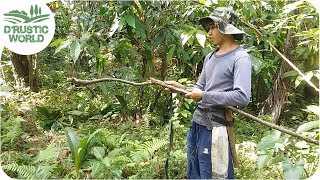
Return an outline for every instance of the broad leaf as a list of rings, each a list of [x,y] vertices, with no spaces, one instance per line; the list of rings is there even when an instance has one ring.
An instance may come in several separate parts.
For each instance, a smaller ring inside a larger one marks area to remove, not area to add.
[[[76,157],[78,152],[78,148],[79,142],[77,137],[73,130],[69,129],[71,128],[66,127],[65,129],[64,127],[65,134],[67,138],[69,146],[70,147],[73,158],[75,160]]]
[[[55,51],[54,55],[59,52],[63,49],[67,48],[68,47],[69,47],[73,40],[74,39],[68,39],[68,40],[61,42]]]
[[[71,44],[70,47],[70,55],[73,60],[74,65],[75,64],[79,57],[81,52],[81,45],[79,41],[80,40],[74,39]]]
[[[268,148],[272,148],[276,145],[274,144],[278,142],[282,139],[280,139],[281,132],[275,130],[273,133],[273,134],[263,137],[259,143],[258,142],[257,150],[268,149]]]
[[[51,43],[50,43],[49,47],[54,47],[58,45],[64,41],[66,40],[64,39],[59,38],[59,39],[56,40]]]
[[[128,109],[127,102],[124,98],[124,97],[119,95],[115,95],[115,96],[123,108]]]
[[[143,22],[138,19],[136,19],[136,25],[135,23],[136,27],[136,30],[138,35],[144,39],[145,37],[146,39],[146,33],[145,32],[146,28]]]
[[[103,169],[104,165],[100,162],[95,162],[92,167],[92,175],[95,176],[96,175]]]
[[[271,159],[274,152],[273,150],[268,151],[262,150],[260,153],[262,154],[258,154],[258,158],[257,163],[259,169],[264,167],[268,164]]]
[[[300,141],[296,143],[295,142],[295,147],[302,149],[305,149],[310,147],[307,143],[306,141]]]
[[[135,28],[135,18],[134,17],[130,15],[127,15],[123,17],[125,21],[126,21],[128,25],[134,28]]]
[[[69,113],[69,114],[78,116],[82,115],[82,112],[80,111],[75,110],[67,112]]]
[[[170,49],[168,53],[167,52],[166,61],[168,64],[171,64],[173,55],[176,47],[176,45],[173,45]]]
[[[190,113],[186,110],[184,110],[179,113],[185,118],[189,117],[188,116],[188,113]]]
[[[82,34],[82,36],[80,40],[82,41],[80,42],[85,42],[89,40],[92,35],[90,32],[84,32],[86,33]]]
[[[196,33],[196,37],[200,45],[204,48],[205,43],[206,39],[206,33],[203,31],[198,30]]]
[[[288,77],[297,76],[298,74],[298,72],[294,70],[290,71],[289,71],[283,74],[284,79],[285,78]]]
[[[107,167],[110,167],[111,163],[110,164],[110,159],[108,157],[104,157],[103,161],[102,159],[103,164]]]
[[[300,179],[302,175],[304,168],[304,161],[305,160],[301,159],[294,165],[293,164],[289,158],[284,158],[283,162],[282,163],[283,172],[285,180],[286,179]]]
[[[305,2],[302,0],[289,4],[285,5],[284,8],[284,9],[283,13],[287,14],[291,12],[291,11],[296,9],[303,3]]]
[[[180,37],[182,41],[182,46],[189,40],[196,31],[197,30],[192,30],[187,33],[183,32]]]
[[[298,87],[303,80],[303,77],[299,75],[296,79],[295,82],[295,88]]]
[[[310,130],[314,128],[318,128],[319,126],[319,120],[315,121],[313,121],[305,123],[299,126],[297,130],[298,134],[300,132],[305,132]]]
[[[36,107],[37,111],[38,112],[47,117],[51,116],[50,115],[50,110],[49,112],[48,108],[42,106],[38,106]]]
[[[308,106],[307,105],[307,109],[318,116],[320,116],[320,106],[312,105]]]
[[[105,151],[103,147],[94,147],[93,149],[93,153],[96,158],[101,159],[105,156]]]
[[[93,137],[96,137],[94,136],[102,130],[103,129],[98,129],[89,135],[88,144],[89,144]]]

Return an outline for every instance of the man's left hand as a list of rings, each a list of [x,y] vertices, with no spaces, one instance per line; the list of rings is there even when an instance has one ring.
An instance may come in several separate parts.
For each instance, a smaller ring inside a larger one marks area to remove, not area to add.
[[[202,90],[198,89],[188,89],[188,93],[184,95],[186,96],[185,97],[192,99],[195,101],[199,101],[203,99],[202,98],[204,94],[204,92]]]

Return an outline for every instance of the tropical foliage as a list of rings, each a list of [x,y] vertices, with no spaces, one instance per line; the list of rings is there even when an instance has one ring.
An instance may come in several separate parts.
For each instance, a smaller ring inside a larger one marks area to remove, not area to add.
[[[176,80],[188,86],[194,84],[201,70],[204,57],[216,48],[206,37],[206,33],[197,23],[198,19],[209,14],[217,6],[232,6],[242,20],[241,27],[247,34],[244,40],[238,43],[251,54],[253,67],[252,98],[250,104],[243,110],[313,139],[319,139],[319,93],[307,83],[306,78],[319,89],[319,19],[315,8],[307,1],[291,1],[287,0],[269,1],[247,0],[218,1],[212,0],[186,1],[144,1],[135,0],[131,1],[59,1],[48,4],[56,16],[56,32],[53,42],[42,52],[27,59],[39,59],[30,69],[39,69],[39,92],[34,92],[20,83],[24,77],[20,77],[13,55],[6,49],[2,54],[0,83],[1,141],[1,166],[10,177],[17,178],[43,179],[52,178],[82,178],[103,179],[124,178],[133,179],[172,178],[183,179],[186,175],[186,135],[196,103],[177,94],[166,94],[160,86],[133,86],[117,82],[106,82],[83,86],[70,83],[66,78],[93,79],[110,77],[139,82],[147,81],[149,77],[165,80]],[[236,169],[236,179],[291,179],[308,178],[315,173],[319,161],[318,146],[271,129],[241,116],[235,115],[238,154],[241,166]],[[278,50],[302,71],[304,77],[286,63],[275,51],[272,46]],[[30,16],[41,16],[41,10],[35,6],[30,8]],[[9,12],[26,14],[26,12]]]

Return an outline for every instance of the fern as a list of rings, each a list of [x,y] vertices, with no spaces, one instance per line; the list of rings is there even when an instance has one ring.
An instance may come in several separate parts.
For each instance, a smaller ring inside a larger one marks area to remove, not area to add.
[[[60,148],[55,145],[57,144],[51,143],[50,143],[45,150],[41,150],[36,158],[36,161],[34,162],[42,162],[40,161],[46,162],[50,162],[54,161],[57,157],[58,154],[60,150]]]
[[[5,170],[17,173],[18,174],[18,178],[33,179],[49,179],[52,174],[53,168],[55,167],[51,166],[38,166],[38,167],[27,165],[21,165],[21,166],[15,163],[11,163],[13,164],[4,165],[1,167]]]
[[[150,156],[153,156],[155,151],[159,150],[159,149],[167,144],[168,144],[168,140],[164,139],[153,139],[152,141],[148,141],[143,144],[142,145],[140,149],[140,150],[148,152]]]
[[[2,123],[2,128],[1,126],[3,137],[0,139],[2,139],[2,143],[13,143],[17,138],[18,137],[23,133],[21,124],[25,121],[22,117],[18,116],[17,117],[8,119],[3,122]]]
[[[144,159],[150,159],[153,155],[154,157],[155,152],[167,144],[168,144],[168,140],[164,139],[153,139],[152,141],[148,141],[144,143],[138,147],[138,151],[133,152],[131,153],[131,157],[134,161],[139,162],[143,160]]]

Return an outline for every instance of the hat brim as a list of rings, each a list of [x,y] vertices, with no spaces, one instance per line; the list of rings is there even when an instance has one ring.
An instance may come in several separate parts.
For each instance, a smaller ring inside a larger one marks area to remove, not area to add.
[[[222,28],[218,26],[219,31],[223,34],[246,34],[246,33],[238,28],[231,24],[225,24],[227,25],[223,28]],[[208,27],[209,22],[221,23],[223,22],[221,18],[214,16],[208,16],[204,18],[201,18],[199,21],[199,22],[203,27],[207,32],[209,30]]]

